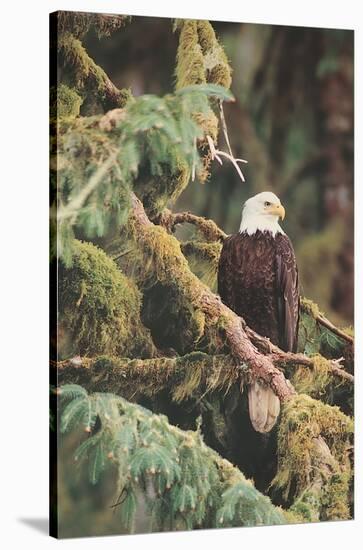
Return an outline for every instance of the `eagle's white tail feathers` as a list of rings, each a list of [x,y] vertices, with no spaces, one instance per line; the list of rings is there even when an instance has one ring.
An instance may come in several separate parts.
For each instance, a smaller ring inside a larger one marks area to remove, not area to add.
[[[280,400],[275,394],[269,386],[267,386],[256,380],[249,386],[248,395],[250,420],[255,430],[261,433],[268,433],[274,426],[279,415],[280,409]]]

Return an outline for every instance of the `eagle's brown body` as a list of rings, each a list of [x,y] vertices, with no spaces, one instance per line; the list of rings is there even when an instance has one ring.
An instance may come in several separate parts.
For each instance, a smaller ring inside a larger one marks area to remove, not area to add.
[[[270,231],[257,231],[250,236],[245,232],[229,236],[224,242],[219,262],[218,277],[218,291],[223,302],[236,313],[244,318],[248,325],[258,333],[269,338],[275,344],[286,351],[296,351],[299,308],[298,274],[294,252],[290,239],[284,233],[278,233],[274,236]]]
[[[218,291],[223,302],[246,321],[249,326],[261,335],[267,337],[275,344],[286,351],[296,351],[297,341],[299,307],[298,274],[294,252],[289,238],[284,233],[258,230],[250,235],[245,231],[228,237],[224,242],[219,262],[218,277]],[[280,409],[280,402],[270,387],[265,385],[262,381],[256,380],[249,385],[248,392],[249,414],[252,425],[257,432],[268,433],[276,423]]]

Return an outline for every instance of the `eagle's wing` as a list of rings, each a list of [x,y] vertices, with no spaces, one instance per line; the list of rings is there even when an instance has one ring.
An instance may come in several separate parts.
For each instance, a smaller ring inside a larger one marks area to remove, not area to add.
[[[285,351],[296,351],[297,343],[299,315],[299,300],[298,271],[294,251],[290,240],[286,235],[282,235],[278,241],[276,253],[276,276],[277,290],[278,312],[278,318],[280,330],[280,347]]]

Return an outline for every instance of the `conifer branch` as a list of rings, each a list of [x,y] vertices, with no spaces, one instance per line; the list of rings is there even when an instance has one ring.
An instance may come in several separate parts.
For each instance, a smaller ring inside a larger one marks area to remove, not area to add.
[[[87,437],[75,451],[75,459],[87,467],[91,484],[97,484],[104,472],[110,468],[116,469],[118,477],[115,492],[117,499],[112,508],[120,510],[122,526],[128,530],[132,530],[133,520],[141,502],[148,503],[154,517],[151,530],[164,530],[166,525],[175,529],[178,525],[188,529],[198,527],[219,527],[266,524],[280,524],[291,521],[292,517],[271,503],[270,499],[259,492],[240,470],[205,444],[199,426],[196,431],[185,431],[170,424],[165,416],[156,414],[111,393],[88,393],[80,385],[71,384],[58,387],[56,392],[60,399],[62,412],[60,424],[61,433],[69,432],[76,427],[83,427]],[[94,432],[97,420],[100,427]]]
[[[327,328],[332,332],[347,342],[352,345],[354,344],[354,338],[349,335],[337,327],[329,320],[324,316],[320,314],[316,317],[316,321],[323,326]]]
[[[301,307],[303,311],[310,315],[314,318],[316,322],[323,326],[340,338],[353,346],[354,344],[354,338],[342,330],[337,327],[329,320],[325,316],[320,310],[317,304],[310,300],[305,298],[301,299]]]

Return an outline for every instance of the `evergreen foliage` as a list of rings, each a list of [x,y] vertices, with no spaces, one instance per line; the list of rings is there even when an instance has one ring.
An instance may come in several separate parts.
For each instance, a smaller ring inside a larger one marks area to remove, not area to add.
[[[131,403],[116,395],[104,393],[89,394],[81,387],[73,384],[60,387],[58,391],[62,405],[60,429],[63,434],[78,425],[83,426],[86,437],[76,450],[74,460],[82,467],[85,462],[88,469],[90,483],[96,484],[101,481],[103,473],[113,465],[117,467],[117,480],[115,486],[115,497],[119,495],[115,503],[120,515],[121,528],[133,533],[136,510],[142,493],[145,497],[151,531],[187,529],[202,527],[270,525],[286,523],[286,518],[282,510],[272,505],[268,498],[260,494],[238,469],[205,445],[199,427],[194,431],[183,431],[169,424],[165,416],[152,414],[149,410]]]
[[[313,355],[321,352],[325,357],[332,358],[340,358],[344,353],[346,343],[342,338],[335,334],[328,328],[320,324],[317,318],[321,313],[317,305],[310,300],[303,298],[301,302],[300,312],[299,333],[299,340],[298,347],[300,351],[308,355]],[[349,330],[345,333],[349,334]]]

